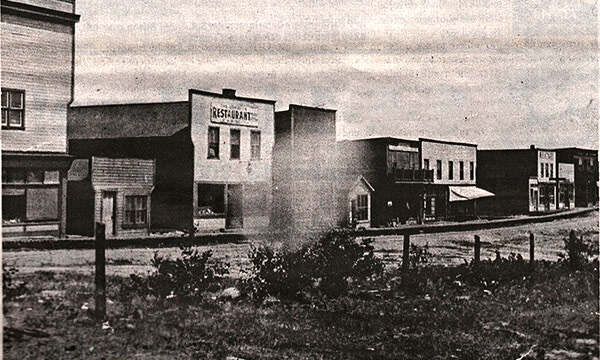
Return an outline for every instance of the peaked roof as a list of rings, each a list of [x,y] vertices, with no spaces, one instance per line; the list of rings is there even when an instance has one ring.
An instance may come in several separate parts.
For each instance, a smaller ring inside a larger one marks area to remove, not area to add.
[[[189,110],[187,101],[180,102],[158,103],[79,106],[69,108],[68,115],[67,129],[68,139],[130,138],[145,137],[169,137],[189,126]]]

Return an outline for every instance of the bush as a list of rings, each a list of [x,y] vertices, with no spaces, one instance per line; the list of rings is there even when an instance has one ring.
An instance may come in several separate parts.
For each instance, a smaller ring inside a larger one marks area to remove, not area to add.
[[[180,299],[188,299],[197,296],[208,289],[216,279],[224,275],[228,274],[228,264],[212,258],[212,251],[210,250],[200,253],[198,250],[191,247],[181,247],[181,257],[176,259],[172,259],[160,256],[156,252],[151,262],[155,270],[145,278],[134,274],[131,275],[131,290],[141,295],[152,295],[160,299],[164,299],[168,297],[176,297]]]
[[[269,295],[298,300],[316,294],[334,297],[348,293],[350,283],[366,279],[370,277],[383,274],[383,265],[381,260],[375,257],[372,242],[369,238],[359,243],[348,230],[333,230],[323,234],[314,242],[308,243],[296,250],[285,250],[277,251],[267,246],[252,249],[249,255],[252,267],[250,278],[246,281],[248,291],[257,299],[263,299]]]
[[[426,265],[430,261],[433,256],[429,250],[428,244],[422,247],[412,244],[411,243],[409,251],[409,268],[414,269]]]
[[[3,302],[5,303],[26,292],[26,283],[22,281],[16,281],[14,278],[18,271],[17,267],[8,267],[3,264],[2,286],[3,288]]]
[[[566,264],[573,269],[581,269],[585,266],[590,263],[591,259],[598,256],[598,244],[593,241],[586,241],[583,236],[577,237],[573,231],[571,231],[568,238],[564,239],[565,253],[559,254],[560,258],[560,261]]]

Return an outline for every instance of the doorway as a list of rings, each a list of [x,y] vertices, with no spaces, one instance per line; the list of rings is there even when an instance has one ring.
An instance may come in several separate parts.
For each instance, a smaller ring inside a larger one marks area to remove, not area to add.
[[[231,184],[227,186],[227,202],[226,225],[227,228],[243,228],[243,185],[239,184]]]
[[[116,198],[116,192],[102,192],[102,216],[101,220],[103,224],[105,224],[105,237],[111,237],[115,235],[116,231],[115,225],[116,225],[115,217],[116,211],[115,212]]]

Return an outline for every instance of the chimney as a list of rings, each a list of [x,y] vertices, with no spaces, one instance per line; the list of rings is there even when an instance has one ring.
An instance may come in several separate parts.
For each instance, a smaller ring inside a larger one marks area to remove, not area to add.
[[[222,89],[222,93],[225,97],[234,98],[235,98],[236,90],[234,89],[229,89],[224,88]]]
[[[530,149],[533,150],[535,150],[536,146],[535,148],[535,145],[530,145]]]

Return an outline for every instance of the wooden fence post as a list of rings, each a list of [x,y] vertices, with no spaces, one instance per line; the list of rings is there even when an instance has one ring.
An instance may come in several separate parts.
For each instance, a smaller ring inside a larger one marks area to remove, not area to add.
[[[475,244],[474,249],[474,262],[475,264],[479,264],[480,260],[480,253],[481,249],[480,236],[476,235],[474,235]]]
[[[530,241],[530,263],[532,267],[534,264],[534,260],[535,246],[534,244],[535,238],[533,233],[530,233],[529,239]]]
[[[404,234],[403,251],[402,269],[405,272],[409,270],[409,259],[410,239],[410,235],[408,234]]]
[[[105,224],[101,223],[96,223],[95,240],[95,311],[97,319],[104,320],[106,317],[106,288],[105,265],[105,249],[106,245],[105,232]]]

